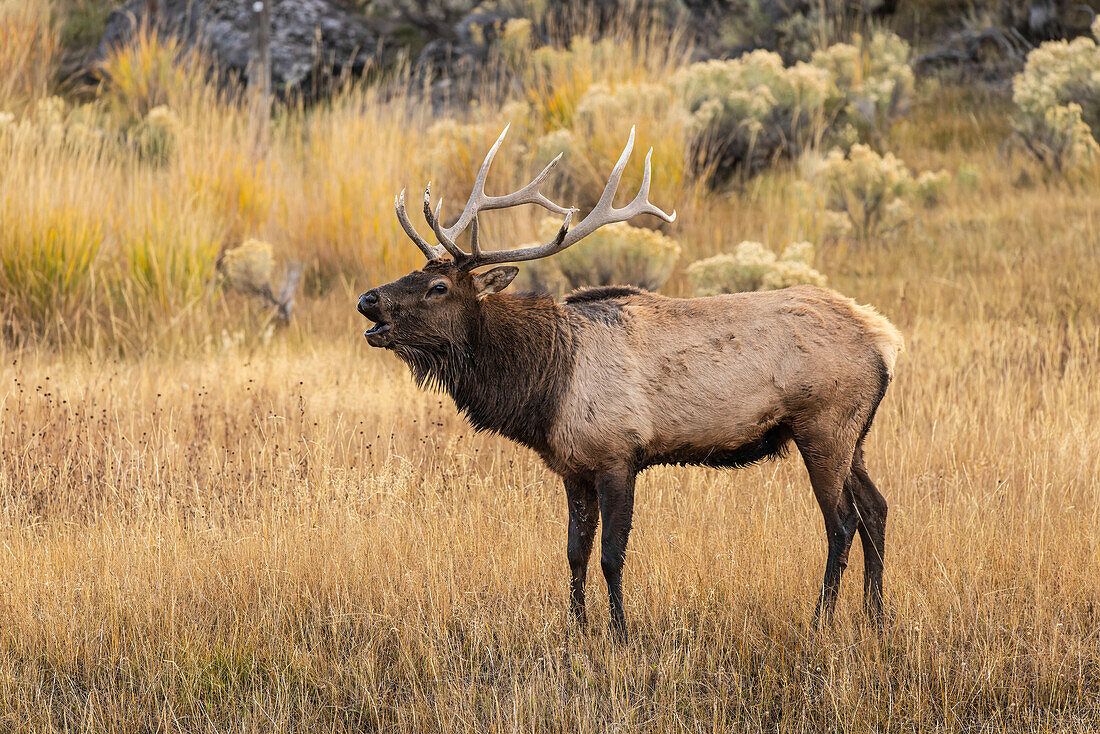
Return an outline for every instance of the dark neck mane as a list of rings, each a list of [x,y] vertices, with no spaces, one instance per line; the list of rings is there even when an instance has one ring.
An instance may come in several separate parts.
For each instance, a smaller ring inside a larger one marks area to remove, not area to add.
[[[468,347],[463,351],[453,349],[449,352],[398,352],[410,367],[417,382],[445,389],[476,429],[496,432],[537,450],[546,449],[549,432],[554,425],[562,398],[572,373],[573,361],[572,339],[565,315],[550,296],[496,294],[487,297],[480,303],[480,316],[471,327]]]

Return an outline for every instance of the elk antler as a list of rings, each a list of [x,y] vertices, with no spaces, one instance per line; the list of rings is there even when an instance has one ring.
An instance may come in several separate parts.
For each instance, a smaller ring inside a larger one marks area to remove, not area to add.
[[[445,228],[441,226],[440,214],[442,203],[440,199],[433,214],[430,203],[430,181],[424,192],[424,216],[442,246],[432,246],[417,233],[410,222],[404,206],[404,189],[395,199],[395,207],[399,221],[407,234],[424,254],[430,259],[440,258],[449,252],[457,263],[469,268],[465,263],[480,253],[476,219],[480,212],[517,206],[525,204],[537,204],[557,214],[567,214],[573,210],[562,207],[549,200],[539,190],[539,186],[546,178],[553,167],[561,158],[561,153],[549,163],[535,179],[518,191],[504,196],[492,196],[485,194],[484,187],[488,172],[494,158],[510,128],[510,123],[504,129],[485,157],[477,176],[470,196],[458,220],[450,227]],[[455,240],[470,224],[474,225],[471,235],[472,254],[465,253],[455,244]]]
[[[595,207],[575,228],[568,229],[575,209],[565,209],[553,203],[538,191],[538,187],[561,157],[554,158],[533,181],[515,193],[498,197],[489,196],[484,193],[484,185],[489,167],[508,130],[507,125],[484,160],[475,182],[473,191],[459,219],[450,228],[443,228],[440,223],[441,199],[433,213],[430,206],[430,186],[425,190],[424,215],[442,246],[432,246],[415,232],[404,209],[404,190],[395,200],[398,218],[404,230],[429,259],[440,258],[448,251],[460,267],[467,270],[489,264],[526,261],[548,257],[569,247],[606,224],[625,221],[639,214],[650,214],[672,223],[677,213],[667,214],[648,201],[651,178],[652,147],[646,155],[643,179],[639,192],[627,206],[615,209],[613,202],[620,181],[633,148],[636,129],[632,126],[628,141],[615,166]],[[477,215],[482,211],[511,207],[533,202],[567,217],[553,241],[540,246],[501,251],[482,251],[479,244]],[[471,253],[465,253],[455,243],[455,238],[471,225]]]

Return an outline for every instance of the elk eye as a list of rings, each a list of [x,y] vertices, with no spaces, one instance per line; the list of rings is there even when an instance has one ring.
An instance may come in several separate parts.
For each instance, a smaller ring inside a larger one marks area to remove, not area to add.
[[[431,287],[429,291],[429,295],[442,295],[446,294],[448,289],[445,283],[437,283]]]

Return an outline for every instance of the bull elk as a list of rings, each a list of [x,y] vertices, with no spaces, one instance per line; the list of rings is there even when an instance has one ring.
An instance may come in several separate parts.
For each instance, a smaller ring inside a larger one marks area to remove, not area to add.
[[[429,244],[408,221],[403,190],[394,202],[400,225],[429,261],[423,268],[360,295],[357,309],[374,324],[364,335],[371,346],[390,350],[408,365],[418,385],[444,389],[476,429],[496,432],[536,451],[564,483],[569,513],[567,555],[571,573],[571,609],[579,624],[585,624],[585,575],[598,523],[602,520],[601,567],[608,586],[612,632],[626,639],[622,592],[622,570],[632,521],[636,476],[650,465],[669,464],[739,467],[782,454],[792,440],[803,458],[824,522],[829,553],[814,619],[831,618],[849,550],[857,531],[864,549],[864,606],[876,626],[882,621],[882,577],[887,504],[865,469],[862,446],[904,343],[897,329],[873,309],[816,286],[680,300],[621,286],[579,289],[558,302],[549,295],[502,293],[519,271],[510,265],[477,272],[481,266],[541,259],[567,249],[601,226],[647,213],[670,223],[676,218],[648,202],[651,173],[648,154],[640,191],[628,205],[617,209],[612,202],[635,140],[633,130],[596,206],[576,227],[569,227],[574,211],[553,203],[538,190],[560,154],[528,186],[505,196],[488,196],[483,190],[491,163],[507,132],[506,127],[483,161],[468,201],[454,225],[443,227],[439,204],[432,212],[429,187],[424,194],[424,215],[439,244]],[[482,250],[478,234],[479,213],[532,203],[566,217],[554,240],[540,246],[500,251]],[[455,245],[459,234],[470,229],[469,253]]]

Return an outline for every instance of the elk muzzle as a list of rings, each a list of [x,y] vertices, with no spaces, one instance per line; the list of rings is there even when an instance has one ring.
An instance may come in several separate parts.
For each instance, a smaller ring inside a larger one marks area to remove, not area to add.
[[[382,307],[382,299],[377,288],[362,294],[359,299],[357,308],[360,313],[374,323],[373,327],[364,332],[364,335],[371,346],[382,348],[390,346],[392,342],[392,324],[383,312]]]

